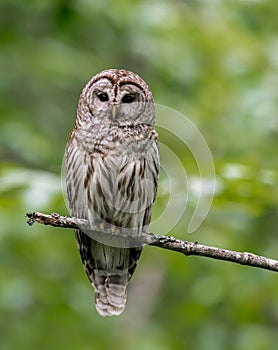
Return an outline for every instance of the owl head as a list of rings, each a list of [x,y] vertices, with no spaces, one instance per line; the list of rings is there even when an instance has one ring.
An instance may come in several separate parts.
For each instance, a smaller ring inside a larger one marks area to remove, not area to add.
[[[152,94],[148,86],[143,79],[136,74],[130,71],[115,69],[110,69],[101,72],[93,77],[85,86],[80,96],[77,113],[76,126],[92,124],[104,124],[120,126],[144,124],[153,126],[155,119],[155,108]]]

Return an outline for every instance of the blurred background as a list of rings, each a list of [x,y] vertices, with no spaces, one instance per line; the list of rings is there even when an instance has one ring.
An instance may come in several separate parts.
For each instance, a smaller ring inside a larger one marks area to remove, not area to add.
[[[173,108],[189,117],[199,129],[207,141],[215,162],[217,185],[215,198],[206,221],[195,233],[187,234],[184,217],[169,234],[183,239],[235,250],[247,251],[278,259],[278,188],[278,99],[277,94],[278,76],[277,0],[191,0],[187,1],[123,0],[78,0],[74,1],[58,0],[0,0],[0,158],[0,341],[2,350],[25,349],[141,349],[151,350],[185,349],[216,350],[220,349],[253,350],[273,349],[278,342],[278,277],[275,273],[199,257],[189,257],[152,247],[146,247],[130,286],[126,311],[118,318],[101,318],[95,313],[93,292],[83,270],[71,230],[56,229],[39,225],[28,227],[24,216],[27,211],[57,212],[68,215],[61,189],[61,166],[68,135],[73,126],[79,94],[87,81],[96,73],[106,68],[124,68],[137,72],[151,87],[156,102]],[[196,176],[197,170],[188,152],[181,152],[177,144],[177,151],[189,176]],[[164,206],[168,198],[161,184],[155,212]]]

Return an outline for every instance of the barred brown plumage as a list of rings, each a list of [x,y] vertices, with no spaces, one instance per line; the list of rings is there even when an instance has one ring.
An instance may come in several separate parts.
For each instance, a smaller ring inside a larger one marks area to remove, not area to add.
[[[126,287],[134,271],[142,250],[142,245],[138,243],[138,238],[144,232],[148,232],[151,218],[152,206],[156,196],[159,166],[159,159],[157,135],[154,129],[155,109],[152,94],[147,85],[137,74],[123,70],[111,69],[99,73],[90,80],[81,93],[79,101],[75,126],[69,138],[66,151],[66,177],[68,201],[71,215],[77,217],[85,219],[99,227],[99,232],[75,230],[75,234],[84,268],[95,290],[95,302],[98,313],[103,316],[118,315],[124,310],[126,299]]]

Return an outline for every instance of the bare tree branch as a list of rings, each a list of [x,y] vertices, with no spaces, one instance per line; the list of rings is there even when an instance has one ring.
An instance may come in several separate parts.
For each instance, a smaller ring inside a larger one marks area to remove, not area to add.
[[[250,266],[278,272],[278,261],[247,252],[240,252],[224,249],[213,247],[191,242],[183,241],[170,236],[155,235],[151,234],[146,234],[146,242],[144,239],[144,243],[161,248],[181,253],[187,256],[192,255],[206,257]],[[80,227],[94,229],[86,220],[58,215],[60,214],[54,213],[48,215],[38,212],[26,213],[28,225],[32,225],[36,222],[41,224],[64,228],[71,228],[75,229]],[[151,243],[148,243],[147,236],[151,237]]]

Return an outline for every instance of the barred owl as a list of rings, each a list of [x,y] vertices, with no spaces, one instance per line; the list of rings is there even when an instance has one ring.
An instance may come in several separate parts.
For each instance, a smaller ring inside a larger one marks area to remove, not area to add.
[[[66,150],[66,185],[70,212],[72,216],[88,220],[93,228],[89,230],[75,230],[75,236],[85,271],[95,291],[96,310],[102,316],[120,315],[124,309],[127,297],[127,284],[133,274],[144,244],[134,244],[132,238],[137,238],[149,230],[152,207],[156,197],[159,166],[159,159],[157,135],[154,129],[155,111],[152,93],[147,85],[137,74],[124,70],[110,69],[95,75],[87,84],[80,95],[75,126],[69,137]]]

